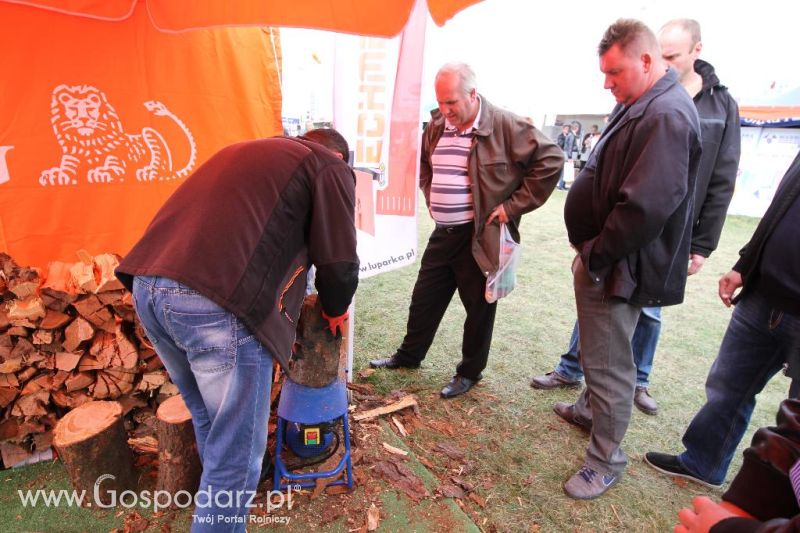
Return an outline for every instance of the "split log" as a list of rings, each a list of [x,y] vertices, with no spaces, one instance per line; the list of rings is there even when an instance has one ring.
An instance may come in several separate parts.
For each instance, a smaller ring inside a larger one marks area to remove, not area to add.
[[[88,495],[98,491],[100,500],[105,504],[112,503],[112,490],[118,496],[122,491],[134,489],[136,485],[136,476],[133,465],[133,455],[127,443],[127,438],[122,419],[122,406],[117,402],[93,401],[84,404],[70,411],[56,424],[53,437],[53,443],[67,471],[74,489],[78,491],[85,490]],[[94,486],[99,479],[99,490]],[[112,476],[100,479],[103,475]]]
[[[51,345],[54,339],[54,335],[53,331],[49,330],[42,329],[38,329],[33,332],[32,339],[32,343],[35,345]]]
[[[51,395],[52,402],[59,407],[66,409],[73,409],[92,400],[92,398],[85,392],[81,391],[69,392],[69,393],[64,390],[53,391]]]
[[[65,382],[65,386],[66,392],[72,392],[86,388],[95,382],[94,374],[87,372],[78,372],[68,377]]]
[[[358,421],[366,420],[401,410],[410,407],[417,409],[418,405],[416,399],[411,395],[407,395],[397,401],[385,406],[380,407],[367,411],[355,414],[352,416],[353,420]]]
[[[78,353],[64,352],[57,352],[55,355],[55,368],[69,372],[75,369],[79,362],[83,354],[79,352]]]
[[[68,292],[58,290],[51,288],[45,287],[41,289],[40,295],[46,307],[53,310],[63,313],[77,298],[77,294],[73,294]]]
[[[9,321],[7,313],[3,306],[0,306],[0,331],[2,331],[6,329],[10,326],[10,321]]]
[[[21,357],[9,357],[2,363],[0,363],[0,373],[11,374],[20,371],[23,367],[23,362]]]
[[[62,312],[48,308],[46,310],[46,314],[39,327],[46,330],[50,330],[65,327],[72,319],[72,317]]]
[[[42,286],[43,289],[49,289],[61,293],[67,293],[74,292],[74,288],[72,285],[72,278],[70,274],[70,264],[59,261],[51,261],[48,266],[48,271],[45,283]]]
[[[38,290],[41,280],[38,271],[32,268],[18,268],[14,270],[13,276],[10,277],[7,282],[9,290],[15,294],[17,298],[22,299],[35,295]]]
[[[137,388],[138,391],[149,392],[158,388],[165,383],[166,383],[168,378],[166,372],[162,371],[156,371],[154,372],[150,372],[143,374],[141,379]]]
[[[97,289],[97,285],[94,273],[94,266],[91,257],[87,255],[81,258],[81,261],[70,265],[69,270],[72,281],[79,292],[93,292]],[[78,255],[81,255],[79,251]]]
[[[16,388],[8,387],[0,387],[0,408],[4,408],[8,406],[17,396],[19,392]]]
[[[322,308],[315,293],[305,297],[299,320],[297,338],[289,364],[289,373],[293,381],[311,387],[324,387],[339,378],[342,382],[346,381],[344,374],[345,370],[347,342],[344,335],[334,339],[328,329],[328,321],[321,317]],[[346,331],[346,323],[342,326]]]
[[[50,392],[42,390],[37,392],[19,397],[16,401],[10,415],[20,417],[43,416],[48,414],[46,407],[50,399]]]
[[[13,324],[20,325],[19,321],[35,321],[45,317],[46,312],[43,300],[35,295],[31,295],[24,299],[20,299],[12,300],[8,308],[7,316],[9,321]]]
[[[0,373],[0,387],[19,387],[19,382],[16,376],[12,373]]]
[[[73,302],[73,306],[81,316],[93,325],[108,332],[113,333],[115,324],[113,316],[109,310],[99,299],[96,295],[88,295]]]
[[[122,284],[116,277],[114,273],[115,268],[119,265],[119,260],[117,255],[107,253],[94,256],[93,260],[95,273],[97,281],[97,287],[95,292],[115,291],[123,288]]]
[[[163,402],[159,407],[156,414],[157,420],[157,435],[159,447],[159,465],[157,485],[156,490],[167,490],[171,495],[182,489],[194,494],[198,487],[202,469],[196,446],[196,440],[190,413],[181,396],[176,395]]]
[[[6,468],[10,468],[27,460],[32,454],[22,446],[11,442],[0,442],[0,456],[2,456],[3,464]]]
[[[94,335],[94,330],[89,322],[80,317],[78,317],[69,324],[65,330],[65,339],[63,343],[65,351],[72,352],[76,351],[77,347],[84,341],[91,339]]]

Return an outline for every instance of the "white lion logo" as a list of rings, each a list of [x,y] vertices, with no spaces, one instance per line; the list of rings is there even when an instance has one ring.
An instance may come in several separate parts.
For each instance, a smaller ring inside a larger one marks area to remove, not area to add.
[[[69,86],[61,84],[53,90],[51,108],[51,123],[62,152],[60,164],[41,173],[39,182],[42,186],[78,184],[78,176],[86,176],[88,183],[110,183],[117,179],[121,182],[129,169],[135,169],[136,180],[143,181],[180,179],[187,176],[196,163],[197,150],[195,142],[187,126],[160,102],[150,100],[143,105],[157,116],[165,116],[173,119],[186,135],[190,145],[190,159],[183,168],[175,171],[170,150],[162,135],[154,128],[144,127],[140,134],[129,134],[124,131],[119,117],[103,92],[92,86]]]

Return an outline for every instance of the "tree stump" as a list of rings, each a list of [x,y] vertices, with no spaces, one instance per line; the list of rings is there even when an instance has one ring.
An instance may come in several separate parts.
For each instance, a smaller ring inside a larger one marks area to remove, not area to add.
[[[156,413],[157,423],[157,434],[159,446],[159,465],[157,485],[156,489],[167,491],[173,495],[179,491],[184,490],[193,494],[198,489],[202,468],[196,445],[196,439],[189,411],[180,395],[175,395],[161,403]]]
[[[316,293],[306,296],[302,307],[297,330],[297,336],[292,356],[290,360],[290,376],[293,381],[302,385],[319,388],[328,385],[337,379],[345,382],[345,372],[347,341],[346,334],[347,322],[342,326],[345,334],[335,339],[328,329],[328,322],[321,316],[322,308]]]
[[[127,444],[127,438],[122,419],[122,406],[118,402],[102,401],[90,401],[72,410],[59,420],[54,429],[53,444],[67,471],[74,489],[78,491],[85,490],[88,501],[96,497],[104,504],[109,505],[118,503],[122,491],[134,489],[136,485],[136,476],[133,465],[133,455]]]

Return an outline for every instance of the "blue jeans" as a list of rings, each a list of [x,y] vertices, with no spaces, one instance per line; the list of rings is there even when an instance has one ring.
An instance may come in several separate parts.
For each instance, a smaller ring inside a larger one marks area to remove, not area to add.
[[[661,330],[661,307],[644,307],[641,313],[635,329],[631,344],[633,349],[634,361],[637,369],[636,386],[649,387],[649,376],[652,370],[654,357]],[[568,379],[579,382],[583,377],[583,373],[579,359],[579,328],[576,320],[572,334],[568,351],[562,356],[554,372]]]
[[[680,463],[692,474],[712,484],[723,483],[734,454],[748,426],[756,401],[756,396],[782,367],[790,350],[800,347],[800,315],[792,315],[773,309],[757,291],[745,295],[735,307],[716,359],[712,365],[706,381],[706,403],[694,417],[683,437],[685,452],[678,456]]]
[[[195,497],[192,531],[245,532],[250,495],[255,496],[266,446],[272,367],[272,356],[266,349],[235,316],[187,286],[166,278],[137,276],[134,280],[133,295],[135,308],[149,339],[181,394],[191,414],[203,470],[199,490]]]

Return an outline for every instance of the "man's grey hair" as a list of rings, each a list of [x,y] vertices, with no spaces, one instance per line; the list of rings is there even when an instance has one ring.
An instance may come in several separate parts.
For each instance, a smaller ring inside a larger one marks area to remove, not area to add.
[[[673,27],[679,27],[690,35],[692,42],[692,47],[702,40],[701,37],[701,31],[699,22],[693,19],[683,18],[675,19],[669,21],[662,27],[660,31]]]
[[[639,20],[621,18],[612,24],[606,31],[598,46],[598,55],[602,56],[615,44],[627,55],[637,55],[644,51],[660,55],[660,48],[655,35],[649,27]]]
[[[477,89],[476,77],[472,68],[465,63],[453,62],[442,66],[437,73],[436,80],[443,74],[453,74],[458,76],[460,80],[460,85],[464,94],[470,93],[473,89]]]

